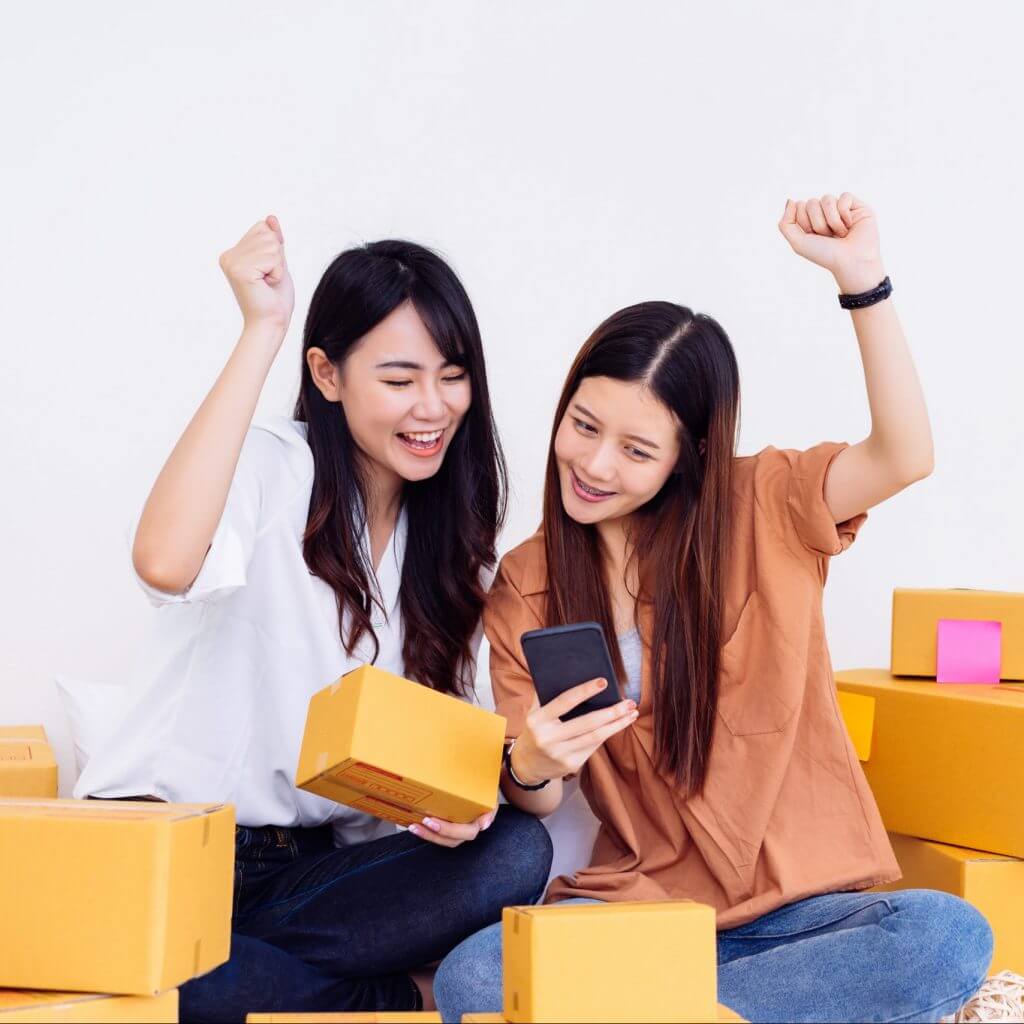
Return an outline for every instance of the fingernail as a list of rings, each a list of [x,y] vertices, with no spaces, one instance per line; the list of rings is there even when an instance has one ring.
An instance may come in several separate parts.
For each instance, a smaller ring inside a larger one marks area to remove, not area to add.
[[[598,679],[598,689],[604,689],[607,685],[607,681],[603,679]]]
[[[420,831],[417,825],[413,824],[410,825],[408,830],[413,834],[418,836],[420,835]]]
[[[627,701],[627,706],[629,710],[633,710],[637,708],[637,703],[631,699]]]
[[[436,832],[440,830],[440,826],[438,822],[430,818],[424,818],[422,823],[432,830]]]

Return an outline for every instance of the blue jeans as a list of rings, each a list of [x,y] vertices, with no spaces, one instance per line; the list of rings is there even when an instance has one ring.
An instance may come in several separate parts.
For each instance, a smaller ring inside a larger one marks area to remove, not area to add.
[[[230,961],[213,971],[180,987],[181,1021],[223,1022],[244,1021],[247,1012],[411,1010],[420,1008],[420,995],[407,972],[439,960],[463,939],[500,918],[503,905],[535,902],[544,890],[552,855],[548,834],[537,818],[503,805],[488,831],[454,849],[444,848],[403,832],[354,846],[333,848],[331,829],[238,828],[236,836],[235,894]]]
[[[816,896],[781,908],[745,925],[718,932],[718,1000],[751,1022],[934,1022],[958,1009],[983,983],[992,955],[992,934],[986,919],[968,903],[944,893],[921,889],[881,893],[844,893]],[[457,1022],[465,1012],[501,1012],[502,1003],[501,923],[484,929],[455,948],[440,965],[434,981],[434,995],[445,1022]]]

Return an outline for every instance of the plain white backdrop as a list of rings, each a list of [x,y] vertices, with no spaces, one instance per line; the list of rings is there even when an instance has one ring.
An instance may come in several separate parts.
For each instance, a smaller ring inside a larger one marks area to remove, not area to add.
[[[936,473],[873,513],[854,549],[834,562],[825,600],[835,666],[886,665],[893,586],[1024,588],[1022,355],[1021,8],[1016,4],[594,2],[218,2],[5,4],[1,57],[3,245],[0,251],[3,602],[0,653],[0,722],[44,722],[59,748],[65,791],[72,779],[65,723],[50,680],[57,671],[122,683],[145,652],[152,612],[130,579],[124,532],[164,458],[218,371],[239,332],[239,318],[216,258],[263,214],[280,216],[298,296],[295,321],[261,400],[265,412],[288,411],[296,390],[302,317],[318,276],[337,251],[365,240],[402,235],[438,248],[462,275],[482,324],[496,411],[515,484],[503,551],[535,529],[551,411],[570,359],[592,328],[614,308],[646,298],[671,298],[718,317],[737,347],[744,395],[740,452],[863,437],[869,424],[854,332],[826,273],[793,255],[775,227],[786,198],[850,189],[877,208],[888,269],[933,415]]]

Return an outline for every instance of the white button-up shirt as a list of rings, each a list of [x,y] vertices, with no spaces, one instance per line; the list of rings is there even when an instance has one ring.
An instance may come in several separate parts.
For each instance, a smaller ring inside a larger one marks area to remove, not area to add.
[[[364,636],[351,658],[346,654],[339,632],[334,590],[310,572],[301,551],[315,471],[304,424],[280,417],[253,426],[246,437],[221,521],[199,575],[186,593],[172,596],[141,584],[159,610],[145,665],[136,678],[128,710],[103,749],[92,755],[75,788],[75,796],[111,797],[149,794],[169,801],[234,803],[239,825],[314,826],[333,821],[338,843],[360,841],[390,831],[393,827],[347,807],[296,789],[294,779],[309,699],[317,691],[374,656],[372,638]],[[403,512],[380,563],[376,581],[386,614],[374,607],[371,616],[379,648],[377,666],[404,675],[399,590],[407,527]]]

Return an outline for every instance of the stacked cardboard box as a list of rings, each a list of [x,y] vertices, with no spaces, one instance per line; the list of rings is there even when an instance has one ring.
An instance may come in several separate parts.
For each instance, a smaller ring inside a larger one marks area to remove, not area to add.
[[[417,823],[429,814],[450,822],[468,823],[496,806],[506,722],[503,717],[366,664],[315,694],[310,703],[296,777],[296,786],[401,825]]]
[[[1019,811],[1019,795],[1024,785],[1024,686],[1015,681],[1024,680],[1024,595],[979,591],[898,590],[894,592],[891,670],[869,669],[836,672],[840,701],[854,697],[873,702],[873,720],[864,770],[891,838],[904,878],[888,888],[931,888],[950,892],[972,902],[988,919],[996,936],[992,972],[1006,969],[1024,973],[1024,820]]]
[[[58,772],[55,758],[42,726],[0,726],[0,797],[33,797],[56,798],[58,790]]]
[[[246,1018],[247,1024],[441,1024],[442,1018],[438,1012],[425,1011],[413,1012],[362,1011],[358,1012],[283,1013],[249,1013]]]
[[[224,805],[180,805],[150,802],[0,799],[0,903],[5,917],[0,942],[0,1024],[16,1020],[177,1020],[177,986],[226,962],[229,953],[234,844],[234,810]]]

